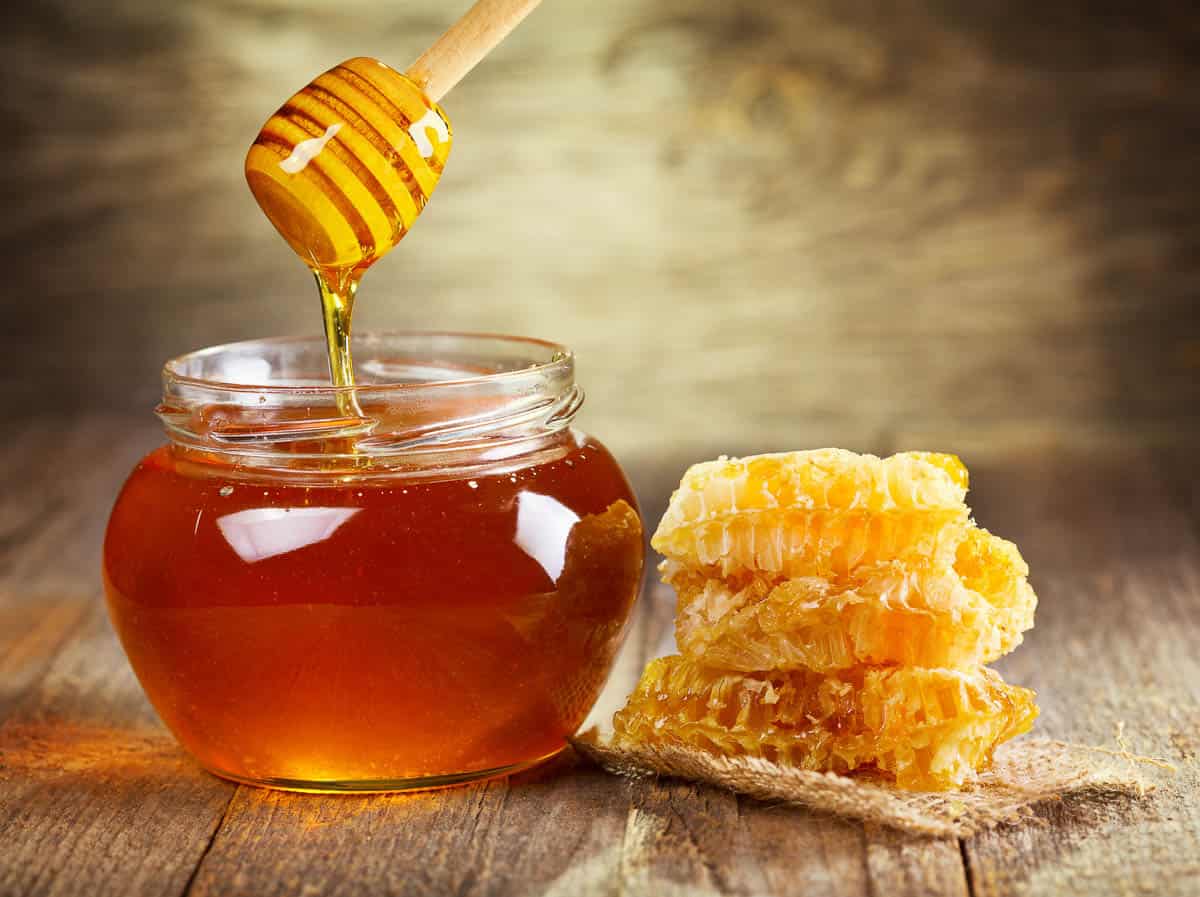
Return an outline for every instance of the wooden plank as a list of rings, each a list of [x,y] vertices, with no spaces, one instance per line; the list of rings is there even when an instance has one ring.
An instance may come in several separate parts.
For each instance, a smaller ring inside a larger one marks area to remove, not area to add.
[[[57,596],[70,592],[91,592],[99,581],[100,548],[109,510],[125,478],[142,455],[164,440],[154,416],[91,414],[71,417],[32,419],[13,425],[16,447],[9,467],[0,474],[0,586],[7,604],[39,601],[44,595]]]
[[[1163,488],[1147,456],[1118,457],[1091,463],[1063,454],[1032,457],[1006,468],[976,470],[973,494],[980,522],[1019,542],[1030,563],[1040,598],[1037,626],[1020,649],[1000,665],[1011,680],[1037,687],[1043,711],[1040,734],[1163,758],[1178,769],[1147,802],[1069,800],[1043,807],[1038,814],[1045,823],[981,834],[964,845],[976,895],[1002,895],[1067,893],[1192,895],[1200,891],[1200,767],[1197,763],[1200,699],[1200,559],[1195,532]]]
[[[117,487],[139,455],[153,444],[152,419],[145,425],[120,418],[91,417],[82,420],[22,423],[14,429],[23,459],[7,467],[0,516],[6,523],[0,580],[0,848],[0,894],[179,895],[219,821],[234,788],[205,774],[182,752],[151,711],[110,628],[99,589],[98,543]]]
[[[0,449],[0,545],[0,576],[16,565],[19,554],[61,507],[61,499],[52,493],[53,471],[73,461],[77,467],[88,460],[72,438],[72,427],[58,418],[41,417],[20,420],[5,428],[7,437]]]
[[[44,417],[14,421],[0,452],[0,721],[13,708],[27,689],[33,685],[97,600],[100,535],[119,485],[139,455],[155,443],[153,418],[138,422],[123,416],[96,416],[73,419]]]
[[[97,600],[83,629],[53,661],[44,679],[0,728],[0,893],[18,895],[155,895],[178,897],[210,841],[234,789],[203,772],[177,745],[149,708]]]
[[[37,605],[19,604],[0,595],[0,722],[4,719],[30,687],[43,675],[51,660],[76,631],[88,612],[95,604],[95,597],[66,596],[56,601],[44,601]]]
[[[728,792],[675,780],[648,779],[633,784],[633,797],[620,858],[621,894],[660,894],[665,895],[742,893],[745,875],[755,872],[736,864],[738,798]]]
[[[58,418],[14,419],[0,448],[0,722],[25,692],[43,674],[51,659],[79,624],[92,602],[82,594],[61,594],[32,597],[38,590],[36,583],[6,573],[20,564],[20,555],[36,542],[41,529],[50,524],[61,510],[45,492],[56,466],[87,461],[81,451],[71,452],[71,426]]]
[[[916,837],[887,829],[881,829],[867,825],[868,870],[871,880],[870,894],[954,895],[958,897],[966,897],[970,892],[970,883],[966,875],[958,841],[951,839],[934,840]]]
[[[890,872],[896,866],[892,852],[883,845],[878,832],[867,833],[863,826],[833,817],[807,813],[791,808],[773,806],[739,796],[739,846],[737,862],[753,869],[761,880],[753,890],[757,893],[786,895],[796,893],[798,886],[802,886],[802,893],[814,897],[839,897],[843,895],[909,893],[908,889],[883,890],[878,887],[893,877]],[[927,893],[948,893],[935,888]],[[945,867],[953,872],[954,863]]]
[[[291,895],[307,888],[313,893],[336,895],[387,894],[611,894],[615,868],[615,851],[624,823],[622,785],[568,755],[513,779],[420,794],[330,797],[241,789],[189,892],[193,895]]]

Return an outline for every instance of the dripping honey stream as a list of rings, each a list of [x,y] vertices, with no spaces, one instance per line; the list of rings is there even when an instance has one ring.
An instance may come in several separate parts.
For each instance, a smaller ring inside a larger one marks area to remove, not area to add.
[[[359,270],[325,271],[319,270],[314,273],[321,301],[323,322],[332,383],[338,387],[353,387],[355,383],[351,346],[351,330],[355,297],[363,273]],[[344,417],[362,417],[362,411],[352,390],[337,393],[338,412]]]

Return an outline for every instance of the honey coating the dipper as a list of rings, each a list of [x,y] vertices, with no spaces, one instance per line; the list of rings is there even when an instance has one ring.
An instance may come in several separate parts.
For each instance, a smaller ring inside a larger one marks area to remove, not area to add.
[[[966,504],[967,470],[953,455],[912,451],[883,458],[834,449],[715,460],[687,470],[651,543],[666,557],[659,571],[677,593],[676,636],[681,655],[651,662],[626,706],[614,719],[617,744],[633,748],[671,745],[718,756],[755,756],[785,766],[834,773],[870,772],[906,789],[942,790],[962,786],[990,764],[995,746],[1029,729],[1037,713],[1033,692],[1009,685],[983,665],[1014,649],[1032,624],[1037,598],[1027,579],[1029,569],[1016,546],[974,525]]]
[[[249,187],[268,218],[301,259],[314,270],[349,270],[365,268],[394,247],[411,228],[437,185],[450,152],[452,135],[448,117],[413,81],[377,60],[356,57],[330,69],[296,94],[268,119],[248,152],[245,167]]]
[[[320,295],[332,383],[345,388],[355,384],[350,342],[355,298],[364,270],[393,248],[407,234],[437,185],[451,149],[452,134],[447,115],[413,81],[377,60],[363,57],[348,60],[321,75],[284,104],[264,125],[246,156],[245,171],[249,187],[269,220],[315,275]],[[339,411],[345,416],[362,416],[354,395],[339,395]]]

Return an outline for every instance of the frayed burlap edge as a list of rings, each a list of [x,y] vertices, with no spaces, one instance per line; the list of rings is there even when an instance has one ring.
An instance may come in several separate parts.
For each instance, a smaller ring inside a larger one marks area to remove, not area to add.
[[[913,792],[901,790],[885,781],[788,768],[755,757],[729,757],[682,746],[620,745],[591,728],[572,739],[572,744],[582,754],[613,774],[636,777],[657,774],[707,783],[766,801],[795,803],[817,810],[927,836],[964,838],[1002,823],[1017,823],[1031,817],[1034,805],[1078,793],[1101,799],[1115,795],[1143,796],[1154,789],[1140,772],[1147,766],[1169,766],[1161,762],[1120,751],[1110,751],[1043,739],[1023,739],[998,748],[993,767],[964,790],[945,792]]]

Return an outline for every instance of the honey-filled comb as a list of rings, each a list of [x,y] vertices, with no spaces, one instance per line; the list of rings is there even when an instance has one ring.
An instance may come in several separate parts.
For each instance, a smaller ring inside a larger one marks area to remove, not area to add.
[[[414,81],[377,60],[359,56],[330,69],[292,97],[267,120],[246,156],[245,170],[250,189],[270,221],[301,258],[314,270],[364,269],[396,245],[414,223],[438,183],[452,146],[451,126],[443,110]]]

